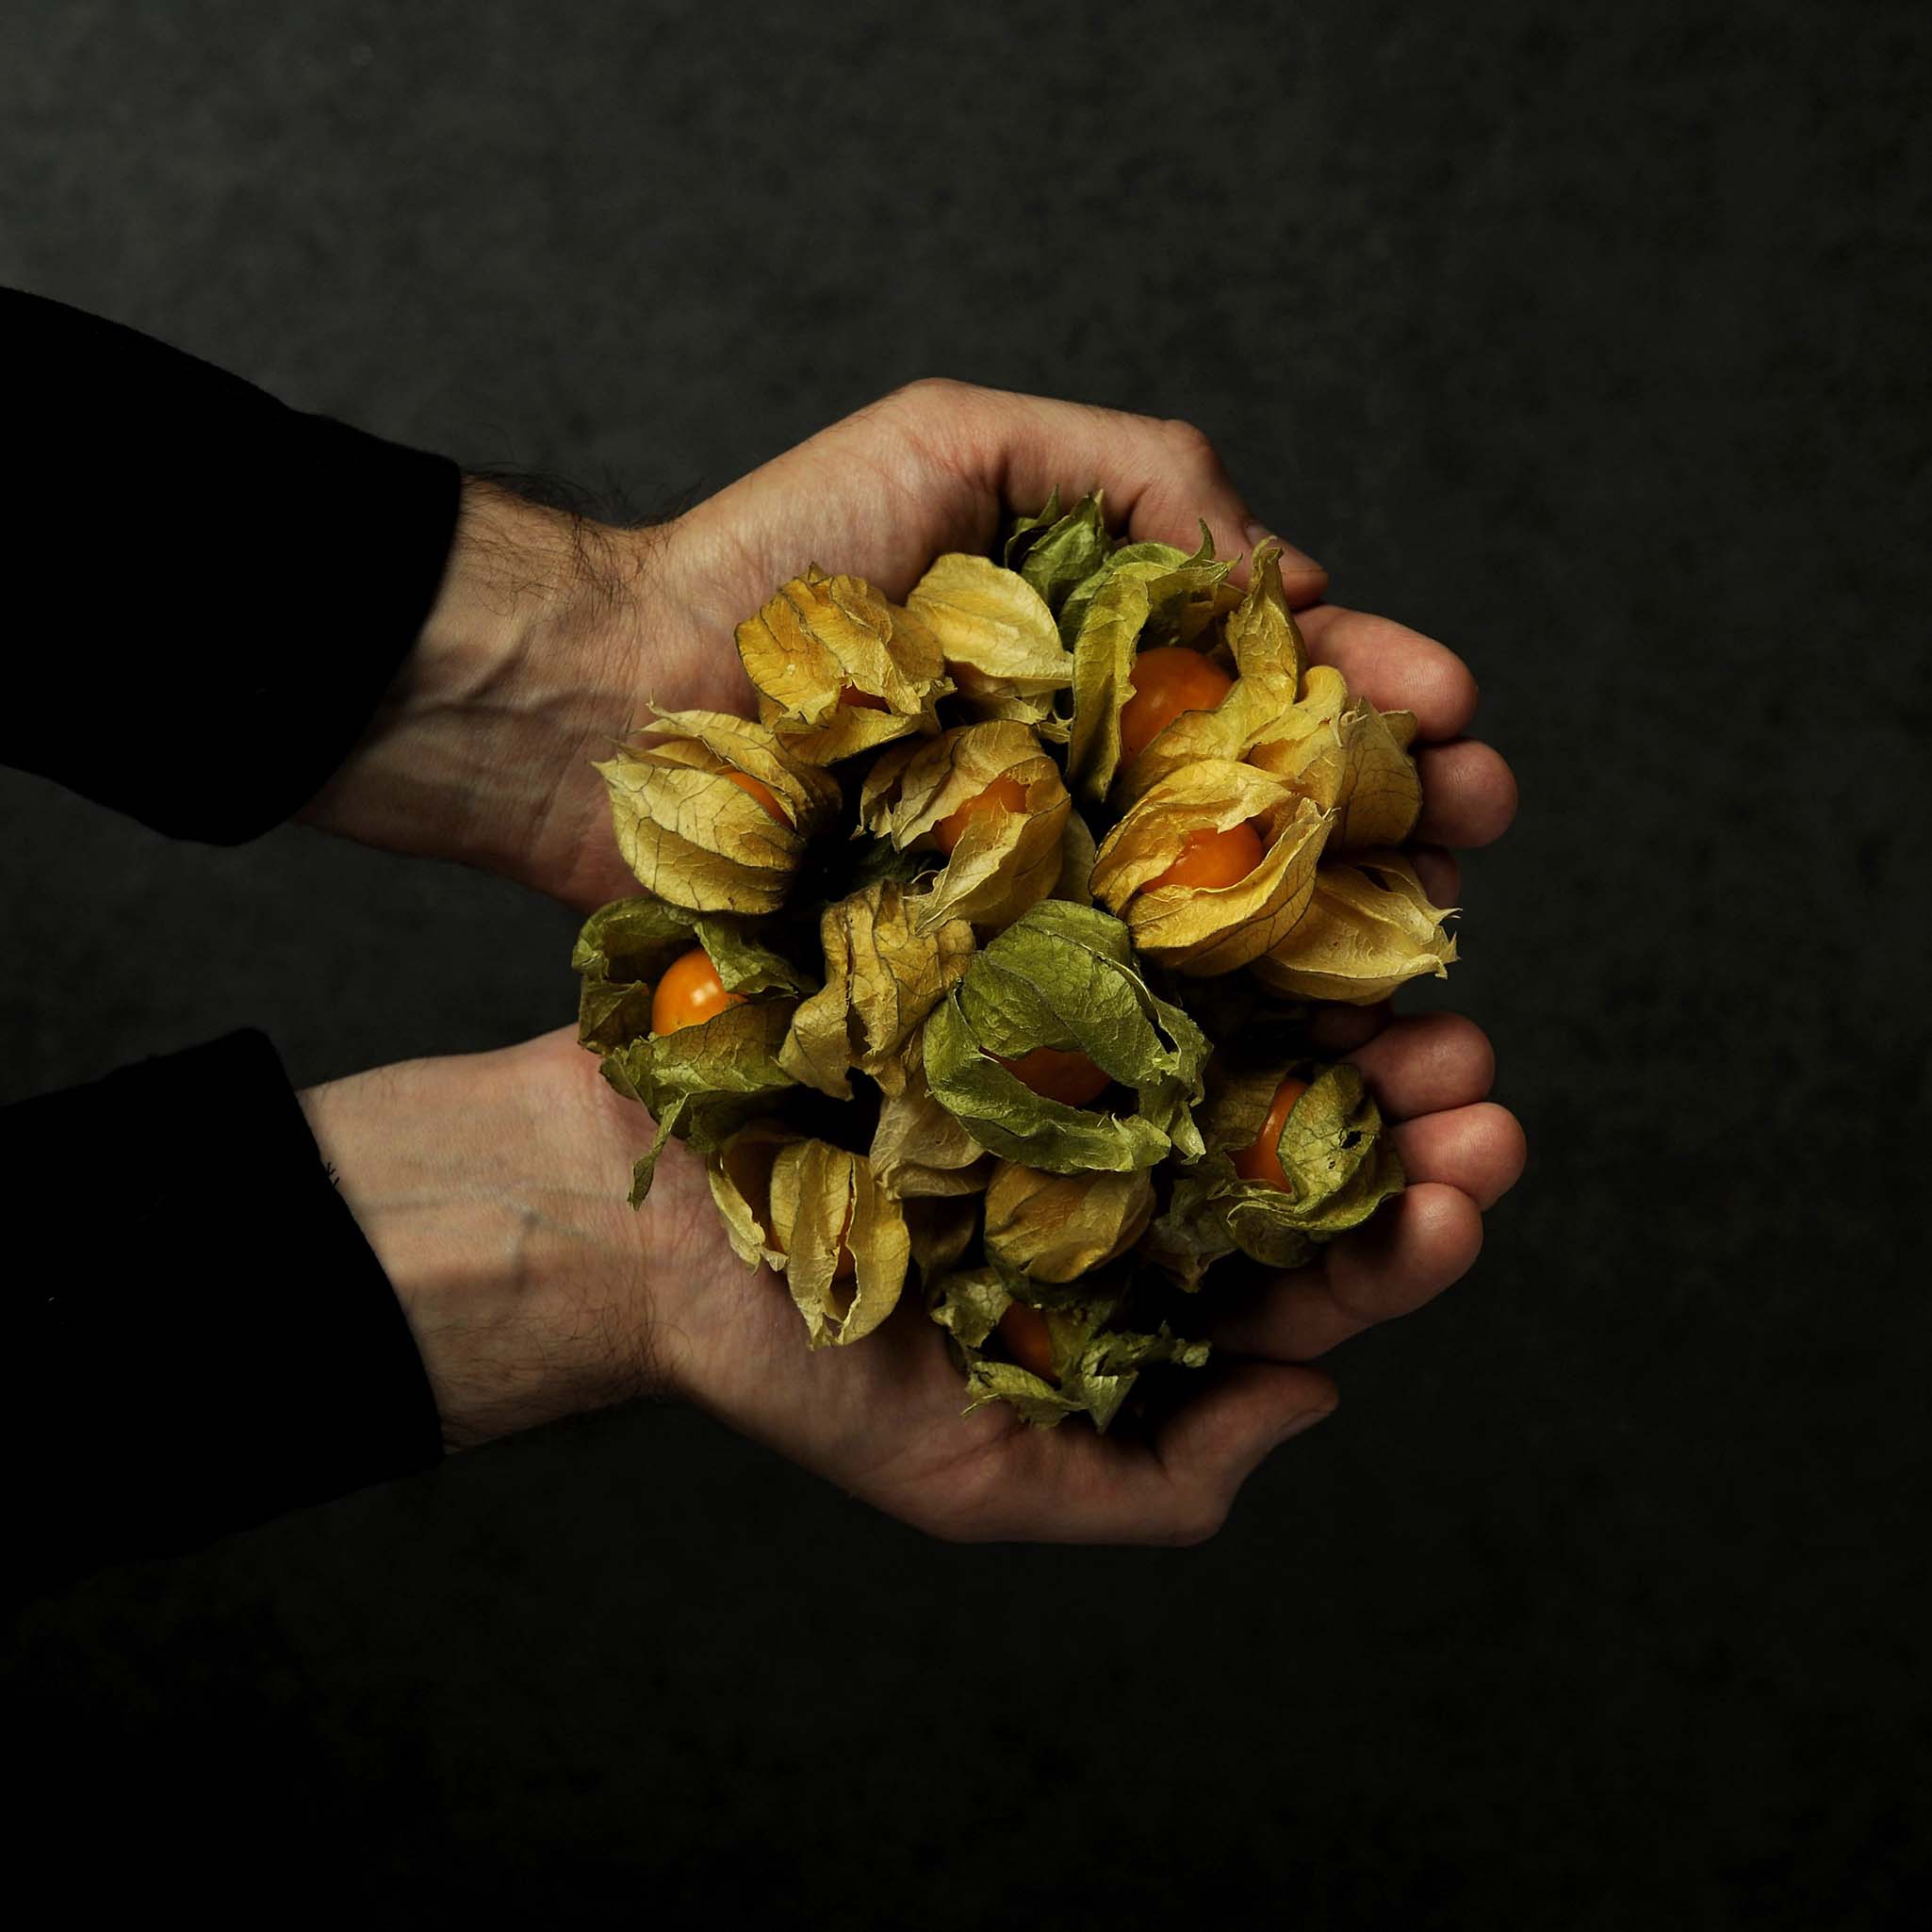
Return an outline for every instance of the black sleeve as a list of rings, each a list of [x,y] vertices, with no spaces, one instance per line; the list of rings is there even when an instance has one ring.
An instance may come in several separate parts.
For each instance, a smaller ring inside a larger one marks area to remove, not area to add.
[[[0,1109],[0,1184],[11,1212],[5,1291],[8,1396],[0,1412],[7,1447],[15,1592],[47,1589],[106,1562],[172,1552],[368,1483],[434,1465],[442,1454],[436,1407],[407,1321],[381,1267],[328,1174],[274,1050],[260,1033],[249,1031],[119,1071],[101,1081]]]
[[[454,527],[461,481],[454,465],[287,408],[240,380],[125,329],[49,302],[0,289],[16,590],[42,628],[13,638],[0,706],[0,757],[174,835],[235,843],[272,827],[313,796],[363,731],[435,598]],[[323,1166],[274,1051],[260,1034],[243,1033],[0,1111],[0,1194],[10,1212],[0,1314],[6,1324],[4,1419],[15,1595],[50,1587],[106,1562],[178,1550],[291,1508],[436,1462],[441,1447],[434,1401],[403,1310]]]
[[[10,651],[0,710],[0,761],[45,776],[169,834],[228,844],[254,838],[298,810],[320,788],[361,733],[434,601],[455,525],[461,477],[454,464],[287,407],[242,380],[121,326],[44,299],[0,289],[8,458],[13,480],[6,542],[17,563],[15,594],[38,614]]]

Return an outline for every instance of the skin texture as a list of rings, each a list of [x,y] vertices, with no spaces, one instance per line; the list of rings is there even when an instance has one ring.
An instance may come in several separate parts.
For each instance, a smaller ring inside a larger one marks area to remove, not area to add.
[[[1394,1130],[1413,1185],[1397,1204],[1295,1275],[1202,1304],[1216,1359],[1150,1441],[1099,1438],[1080,1424],[1036,1432],[997,1404],[960,1417],[960,1390],[937,1328],[908,1305],[857,1348],[809,1351],[783,1284],[735,1260],[722,1238],[698,1163],[673,1147],[641,1213],[624,1204],[625,1177],[651,1131],[641,1110],[612,1093],[566,1029],[498,1053],[407,1063],[314,1089],[302,1097],[322,1152],[401,1298],[425,1356],[451,1449],[639,1395],[691,1402],[893,1515],[943,1538],[1192,1544],[1215,1532],[1246,1478],[1274,1447],[1331,1414],[1338,1394],[1318,1358],[1368,1325],[1417,1309],[1467,1270],[1482,1245],[1482,1215],[1521,1173],[1524,1138],[1512,1115],[1487,1102],[1494,1059],[1480,1030],[1452,1015],[1394,1020],[1385,1007],[1324,1015],[1324,1049],[1355,1058]],[[1130,535],[1194,547],[1204,516],[1222,553],[1246,552],[1267,533],[1195,428],[939,381],[895,392],[762,467],[669,524],[628,532],[586,523],[471,483],[450,570],[420,642],[357,751],[303,816],[368,843],[489,867],[586,911],[635,887],[615,853],[594,758],[640,719],[644,691],[667,708],[752,709],[731,640],[734,623],[809,562],[862,575],[900,600],[935,553],[986,549],[1005,514],[1099,483]],[[1511,823],[1516,788],[1501,758],[1466,735],[1477,703],[1474,679],[1449,649],[1394,622],[1327,603],[1321,566],[1290,548],[1282,567],[1311,651],[1382,708],[1415,711],[1424,794],[1416,866],[1439,903],[1455,903],[1455,848],[1488,843]]]

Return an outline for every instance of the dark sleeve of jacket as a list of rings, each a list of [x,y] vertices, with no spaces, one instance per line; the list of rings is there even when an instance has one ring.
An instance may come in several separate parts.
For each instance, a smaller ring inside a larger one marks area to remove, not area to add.
[[[295,812],[320,788],[368,724],[436,597],[454,528],[461,478],[451,463],[287,407],[236,377],[116,324],[36,297],[0,289],[0,344],[6,352],[13,611],[0,696],[0,757],[174,836],[224,844],[250,840]],[[129,1556],[169,1553],[349,1489],[434,1464],[441,1450],[434,1400],[405,1318],[375,1257],[335,1189],[273,1048],[260,1033],[245,1032],[0,1109],[0,1195],[9,1209],[0,1292],[16,1596]]]

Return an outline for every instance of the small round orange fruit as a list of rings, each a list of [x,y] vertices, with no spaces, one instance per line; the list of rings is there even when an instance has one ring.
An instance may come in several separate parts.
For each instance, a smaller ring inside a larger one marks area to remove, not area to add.
[[[1150,890],[1171,886],[1209,889],[1225,888],[1244,878],[1262,861],[1263,843],[1250,822],[1222,829],[1203,828],[1187,834],[1182,854],[1167,870],[1151,882]]]
[[[742,1003],[745,996],[725,991],[714,965],[701,947],[695,947],[670,963],[660,979],[652,995],[651,1030],[659,1038],[687,1026],[703,1023],[729,1006]]]
[[[997,1333],[1011,1361],[1044,1380],[1053,1381],[1053,1344],[1048,1325],[1040,1312],[1026,1303],[1016,1301],[1010,1302],[997,1323]]]
[[[769,816],[790,827],[795,823],[792,813],[782,801],[764,783],[749,774],[730,767],[722,774],[729,781],[748,794]]]
[[[841,689],[838,699],[839,704],[846,707],[884,712],[891,708],[883,696],[863,691],[854,685],[847,684]]]
[[[1122,764],[1129,764],[1168,724],[1184,712],[1214,708],[1233,687],[1233,679],[1203,652],[1182,646],[1169,646],[1141,652],[1135,660],[1131,673],[1136,694],[1123,708],[1120,719]]]
[[[1040,1046],[1015,1059],[992,1056],[1038,1095],[1072,1106],[1083,1106],[1098,1097],[1111,1083],[1111,1077],[1082,1052],[1058,1050]]]
[[[1289,1186],[1279,1157],[1278,1143],[1290,1110],[1307,1088],[1306,1082],[1291,1076],[1285,1078],[1277,1089],[1261,1130],[1253,1143],[1234,1154],[1233,1164],[1239,1177],[1284,1191]]]
[[[931,827],[934,838],[942,852],[951,855],[973,821],[1003,811],[1023,812],[1026,803],[1026,787],[1019,780],[1003,774]]]

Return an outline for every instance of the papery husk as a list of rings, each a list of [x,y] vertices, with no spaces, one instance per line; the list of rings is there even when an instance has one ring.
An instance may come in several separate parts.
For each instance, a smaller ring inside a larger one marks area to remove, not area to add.
[[[1207,1041],[1183,1010],[1154,996],[1138,972],[1125,925],[1097,909],[1050,899],[1034,908],[980,951],[958,984],[931,1010],[923,1032],[924,1066],[932,1093],[981,1146],[1023,1165],[1058,1174],[1149,1168],[1171,1154],[1190,1161],[1203,1150],[1189,1109],[1200,1098]],[[1102,1071],[1135,1093],[1135,1108],[1126,1115],[1072,1107],[1034,1093],[1000,1061],[1017,1059],[1038,1047],[1083,1053]]]
[[[1102,567],[1112,548],[1105,525],[1103,492],[1097,490],[1084,497],[1063,515],[1059,512],[1059,492],[1056,486],[1038,517],[1021,517],[1013,523],[1003,548],[1003,561],[1007,570],[1016,570],[1041,598],[1056,618],[1072,592]]]
[[[1412,712],[1381,712],[1366,700],[1351,700],[1342,675],[1326,665],[1310,668],[1302,699],[1250,744],[1247,758],[1321,809],[1337,814],[1328,845],[1332,857],[1400,845],[1415,829],[1421,804],[1420,776],[1409,750],[1417,727]]]
[[[909,903],[917,929],[927,929],[945,920],[966,920],[980,927],[1003,927],[1051,892],[1060,874],[1062,837],[1072,807],[1056,765],[1026,726],[1010,720],[955,727],[926,744],[893,750],[881,757],[865,781],[860,799],[860,825],[903,851],[924,845],[937,849],[934,827],[1003,777],[1024,786],[1024,809],[974,814],[940,871],[928,876]]]
[[[1065,726],[1055,717],[1055,698],[1071,682],[1072,659],[1063,647],[1051,611],[1029,581],[983,556],[949,552],[937,559],[909,595],[907,609],[938,640],[959,710],[974,720],[1013,720],[1064,739]]]
[[[991,1170],[991,1156],[969,1135],[958,1120],[931,1095],[925,1077],[920,1042],[916,1036],[882,1081],[879,1113],[869,1154],[879,1184],[899,1199],[971,1196],[983,1192]]]
[[[779,909],[810,837],[836,819],[842,804],[838,781],[791,754],[769,729],[730,714],[691,711],[657,713],[641,734],[654,742],[623,747],[614,759],[595,764],[609,790],[614,831],[621,858],[646,889],[663,898],[696,910],[761,914]],[[728,776],[736,769],[763,783],[789,814],[791,824],[782,823]]]
[[[781,1121],[767,1119],[750,1121],[707,1154],[706,1169],[710,1190],[734,1253],[751,1268],[762,1263],[777,1271],[784,1267],[784,1254],[772,1231],[771,1194],[773,1170],[779,1153],[806,1138]]]
[[[1279,574],[1279,543],[1270,538],[1253,551],[1249,587],[1223,621],[1220,642],[1235,675],[1235,682],[1217,707],[1185,712],[1169,722],[1116,777],[1116,802],[1128,805],[1163,780],[1203,760],[1239,760],[1279,728],[1279,721],[1296,706],[1308,667],[1307,652],[1285,597]]]
[[[1166,1212],[1147,1231],[1139,1251],[1194,1290],[1212,1261],[1236,1251],[1266,1266],[1287,1270],[1311,1264],[1326,1241],[1365,1222],[1405,1185],[1401,1162],[1360,1072],[1351,1063],[1291,1062],[1230,1069],[1220,1063],[1200,1120],[1208,1150],[1201,1163],[1176,1178]],[[1239,1177],[1232,1154],[1254,1144],[1282,1080],[1291,1074],[1309,1082],[1285,1119],[1276,1151],[1289,1186],[1285,1190]]]
[[[1154,1197],[1151,1170],[1085,1175],[1045,1173],[1007,1161],[995,1162],[986,1191],[984,1236],[988,1257],[1004,1269],[1058,1285],[1098,1269],[1128,1250],[1152,1220]]]
[[[652,1146],[636,1164],[630,1199],[634,1207],[646,1198],[663,1145],[674,1136],[708,1152],[756,1114],[769,1111],[778,1093],[794,1084],[775,1058],[798,1003],[811,985],[785,958],[761,944],[742,918],[696,913],[645,893],[607,904],[584,922],[573,950],[572,966],[581,976],[579,1042],[600,1055],[603,1076],[617,1091],[646,1106],[658,1125]],[[660,1038],[650,1034],[651,999],[663,970],[696,944],[708,955],[725,990],[742,996],[710,1020]]]
[[[1123,1306],[1120,1293],[1094,1285],[1082,1290],[1054,1290],[983,1267],[942,1276],[929,1299],[928,1314],[948,1334],[955,1361],[964,1373],[969,1399],[964,1414],[993,1400],[1005,1400],[1031,1426],[1053,1428],[1072,1414],[1089,1414],[1097,1433],[1105,1434],[1142,1367],[1160,1361],[1196,1368],[1207,1363],[1210,1345],[1172,1334],[1165,1323],[1153,1334],[1111,1327]],[[1054,1379],[1046,1380],[998,1354],[995,1331],[1018,1286],[1044,1318],[1051,1340]]]
[[[1426,974],[1444,978],[1457,956],[1456,941],[1441,923],[1457,909],[1433,907],[1409,861],[1397,852],[1362,853],[1347,863],[1319,866],[1306,911],[1284,941],[1253,963],[1253,974],[1271,991],[1286,997],[1367,1005],[1385,999],[1404,983]]]
[[[1304,914],[1333,818],[1249,764],[1223,759],[1205,759],[1177,770],[1141,796],[1101,843],[1090,879],[1095,898],[1126,921],[1136,948],[1146,957],[1187,974],[1203,976],[1229,973],[1280,944]],[[1262,835],[1264,856],[1244,878],[1223,888],[1156,884],[1186,851],[1189,835],[1201,830],[1226,830],[1253,821]]]
[[[780,1253],[786,1285],[806,1323],[810,1347],[849,1345],[875,1330],[891,1313],[904,1285],[911,1246],[903,1211],[876,1184],[866,1158],[815,1139],[803,1139],[780,1149],[773,1165],[769,1195],[772,1236]],[[855,1277],[843,1282],[833,1279],[843,1241],[856,1263]]]
[[[648,1193],[658,1158],[668,1138],[682,1139],[698,1152],[710,1152],[754,1116],[770,1112],[783,1090],[795,1085],[776,1060],[797,1002],[790,998],[755,1001],[728,1007],[705,1022],[664,1035],[635,1040],[604,1056],[600,1070],[614,1089],[647,1107],[658,1128],[650,1149],[635,1163],[630,1200],[637,1207]]]
[[[848,1072],[855,1068],[884,1084],[896,1076],[907,1043],[938,999],[962,975],[975,945],[972,926],[964,919],[949,918],[921,925],[914,915],[922,901],[898,881],[885,879],[827,906],[820,917],[820,935],[825,965],[825,987],[798,1007],[778,1060],[794,1079],[841,1100],[852,1097]]]
[[[1097,804],[1105,798],[1121,759],[1120,715],[1134,694],[1133,663],[1142,650],[1203,639],[1211,624],[1239,600],[1239,594],[1224,581],[1230,565],[1212,559],[1212,544],[1203,524],[1203,548],[1190,559],[1172,547],[1152,543],[1124,546],[1070,597],[1060,617],[1062,635],[1072,639],[1073,715],[1067,754],[1067,782],[1077,797]]]
[[[938,730],[937,700],[952,692],[938,642],[921,623],[860,577],[828,576],[814,565],[778,589],[756,615],[736,627],[740,656],[758,697],[761,721],[774,731],[793,756],[812,765],[826,765],[911,733]],[[885,711],[841,703],[841,694],[849,689],[884,700]]]
[[[802,995],[813,985],[788,959],[762,944],[746,920],[732,915],[697,913],[646,892],[607,903],[582,924],[572,952],[572,969],[581,974],[579,1044],[603,1054],[649,1035],[652,995],[664,968],[696,945],[709,956],[725,990],[749,998],[764,995]]]

